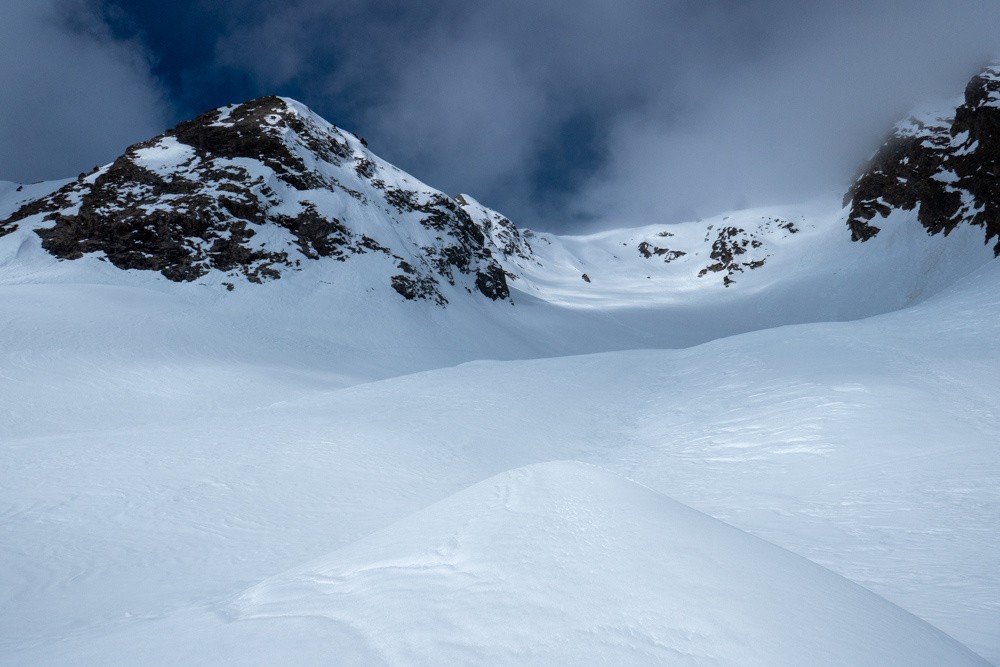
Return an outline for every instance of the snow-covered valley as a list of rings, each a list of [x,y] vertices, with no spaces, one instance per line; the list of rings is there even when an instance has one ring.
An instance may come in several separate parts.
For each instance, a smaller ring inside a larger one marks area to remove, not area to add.
[[[911,210],[893,210],[877,236],[852,243],[845,208],[833,197],[795,206],[730,212],[709,220],[571,237],[526,233],[511,246],[510,228],[481,223],[495,214],[468,197],[446,200],[405,174],[396,176],[420,194],[378,223],[375,241],[361,241],[368,219],[337,232],[354,255],[344,261],[283,253],[281,279],[252,283],[262,257],[230,271],[211,249],[181,268],[205,272],[184,281],[106,261],[115,248],[60,260],[43,246],[41,212],[0,237],[0,634],[0,664],[31,664],[979,664],[1000,661],[1000,269],[980,227],[962,223],[945,235],[927,235]],[[316,171],[361,194],[344,199],[343,210],[382,198],[387,186],[367,186],[360,159],[391,172],[346,132],[346,167],[319,166]],[[0,190],[0,220],[63,183]],[[298,242],[260,222],[260,253]],[[433,289],[413,299],[389,281],[396,270]],[[505,272],[509,294],[477,288],[496,262]],[[451,221],[432,232],[413,221],[430,207]],[[281,189],[269,168],[240,163],[273,190]],[[453,264],[416,261],[427,246]],[[469,248],[474,261],[456,260],[450,247]],[[321,202],[328,196],[312,188],[295,195]]]

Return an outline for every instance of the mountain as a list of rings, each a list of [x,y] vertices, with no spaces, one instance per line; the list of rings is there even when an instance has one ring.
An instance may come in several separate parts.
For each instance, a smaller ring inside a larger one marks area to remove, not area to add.
[[[845,205],[851,207],[847,222],[855,241],[867,241],[882,231],[873,222],[877,217],[888,218],[893,210],[917,211],[917,220],[931,234],[948,234],[962,223],[983,227],[986,243],[996,240],[993,250],[994,255],[1000,256],[1000,188],[998,182],[1000,163],[1000,63],[987,67],[969,81],[962,101],[953,109],[925,110],[899,123],[888,138],[863,169],[845,197]]]
[[[850,189],[807,202],[728,212],[702,220],[571,236],[528,230],[465,194],[449,197],[377,158],[360,138],[330,125],[295,101],[271,97],[213,111],[132,148],[111,164],[67,181],[0,186],[0,563],[0,665],[182,662],[186,664],[525,662],[666,662],[962,664],[982,657],[1000,662],[1000,418],[995,397],[1000,393],[1000,267],[992,246],[989,134],[996,95],[986,92],[901,125]],[[943,218],[928,215],[956,196],[971,205]],[[966,145],[961,127],[974,127],[978,141]]]
[[[507,218],[465,195],[449,197],[375,156],[357,136],[335,127],[292,99],[269,97],[213,110],[129,149],[118,159],[34,199],[20,197],[20,205],[0,220],[0,236],[33,229],[46,252],[61,260],[98,256],[119,268],[157,271],[171,281],[200,281],[233,290],[238,286],[275,280],[296,272],[316,273],[318,263],[333,279],[392,289],[405,299],[429,300],[441,306],[469,294],[509,301],[512,287],[546,300],[555,295],[541,286],[559,282],[559,303],[585,303],[600,298],[609,273],[626,292],[714,294],[715,288],[762,282],[751,275],[766,274],[765,282],[800,292],[788,271],[789,258],[806,256],[825,275],[825,291],[857,293],[850,277],[820,266],[836,254],[836,264],[914,263],[913,251],[925,255],[918,262],[938,264],[942,250],[909,248],[905,259],[884,248],[867,254],[843,241],[869,241],[881,232],[872,220],[915,210],[916,222],[900,219],[901,237],[951,232],[962,225],[983,227],[987,241],[998,239],[992,253],[1000,255],[1000,198],[994,178],[1000,153],[1000,66],[989,66],[971,80],[958,108],[922,113],[900,123],[850,187],[841,210],[832,198],[815,205],[730,213],[705,221],[599,234],[580,243],[574,239],[522,230]],[[906,293],[926,293],[936,287],[917,273],[904,279]],[[878,298],[880,309],[901,307]],[[933,276],[942,284],[954,276]],[[899,294],[898,283],[886,291]],[[813,228],[820,234],[798,234]]]
[[[365,263],[364,274],[381,274],[385,282],[406,298],[430,299],[444,305],[451,288],[475,289],[493,300],[509,297],[503,271],[493,258],[480,230],[454,200],[425,186],[374,156],[358,138],[333,126],[292,100],[269,97],[208,112],[148,141],[131,146],[121,157],[19,210],[0,224],[0,235],[15,232],[20,224],[34,225],[46,251],[61,259],[77,259],[88,253],[100,253],[117,268],[155,270],[172,281],[193,281],[214,270],[225,275],[221,283],[232,290],[238,277],[252,283],[275,279],[314,260],[327,259],[344,262],[369,254],[381,261]]]
[[[5,187],[0,194],[0,282],[11,284],[105,285],[109,288],[150,290],[212,315],[207,326],[196,316],[181,318],[149,313],[147,339],[160,341],[162,354],[187,354],[179,341],[203,338],[206,327],[214,331],[209,345],[263,359],[272,354],[245,333],[259,327],[291,336],[277,354],[303,368],[312,364],[295,338],[305,331],[350,374],[380,377],[481,358],[511,359],[643,347],[681,347],[767,327],[813,321],[854,319],[906,307],[941,291],[992,258],[974,224],[958,224],[948,237],[927,235],[912,211],[897,210],[899,222],[864,243],[851,242],[848,213],[837,193],[811,202],[729,212],[700,221],[570,236],[526,230],[467,195],[447,196],[375,156],[359,137],[331,125],[292,99],[269,97],[209,112],[128,150],[115,161],[70,181]],[[101,317],[88,349],[100,349],[121,334],[112,327],[132,308],[91,289],[75,301]],[[60,303],[72,286],[41,296],[30,318],[65,308]],[[382,349],[379,361],[347,351]],[[399,339],[411,340],[414,353],[400,351]],[[163,332],[181,328],[185,334],[166,337]],[[60,330],[61,326],[38,323],[46,331]]]

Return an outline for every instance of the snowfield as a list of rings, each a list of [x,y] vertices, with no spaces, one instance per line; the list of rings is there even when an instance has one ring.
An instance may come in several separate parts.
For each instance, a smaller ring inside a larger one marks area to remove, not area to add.
[[[759,227],[768,262],[724,285],[720,274],[696,275],[707,259],[694,254],[712,220],[675,227],[612,231],[591,237],[532,236],[537,262],[510,259],[512,302],[453,298],[446,309],[375,289],[321,264],[272,283],[225,292],[214,277],[179,285],[150,272],[120,271],[95,256],[59,263],[27,228],[0,238],[0,606],[0,663],[7,664],[801,664],[944,665],[1000,661],[1000,273],[977,229],[957,228],[948,238],[927,236],[898,213],[875,240],[850,244],[838,206],[818,201],[804,207],[737,212],[724,222],[752,230],[766,218],[797,221],[794,235]],[[687,254],[669,262],[636,249],[658,238]],[[2,211],[15,208],[5,187]]]
[[[263,582],[235,600],[235,616],[241,620],[281,618],[304,614],[329,619],[356,632],[380,659],[402,664],[447,662],[617,664],[688,662],[717,662],[737,664],[800,664],[977,663],[977,659],[898,608],[821,568],[635,484],[580,463],[552,462],[513,470],[480,483],[310,565]]]
[[[86,660],[174,664],[223,661],[238,664],[595,664],[953,664],[982,664],[982,660],[944,634],[874,594],[814,564],[605,471],[576,462],[550,462],[509,471],[472,486],[324,558],[262,582],[226,604],[213,609],[187,610],[88,640],[75,654]],[[175,646],[175,637],[186,637],[184,646]]]

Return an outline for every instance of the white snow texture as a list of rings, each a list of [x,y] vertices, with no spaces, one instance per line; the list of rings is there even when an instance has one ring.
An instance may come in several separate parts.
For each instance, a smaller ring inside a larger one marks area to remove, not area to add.
[[[530,254],[504,253],[505,227],[494,223],[489,240],[508,272],[512,299],[495,301],[455,287],[446,305],[407,300],[386,286],[380,260],[314,263],[272,282],[225,291],[218,271],[190,283],[174,283],[151,271],[119,270],[96,254],[61,262],[42,250],[34,219],[0,242],[0,665],[205,664],[392,664],[965,665],[1000,660],[1000,270],[977,228],[959,227],[947,237],[927,235],[909,213],[894,213],[867,243],[851,243],[839,202],[831,198],[802,205],[732,212],[711,220],[571,237],[527,233]],[[731,226],[746,234],[752,268],[699,275],[719,230]],[[63,183],[0,186],[0,219]],[[458,200],[475,221],[502,219],[466,196]],[[148,157],[166,170],[185,150],[168,147]],[[397,176],[415,189],[431,191],[411,176]]]

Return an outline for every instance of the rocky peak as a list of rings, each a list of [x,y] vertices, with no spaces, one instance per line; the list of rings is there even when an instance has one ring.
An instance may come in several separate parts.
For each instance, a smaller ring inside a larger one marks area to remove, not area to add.
[[[847,223],[855,241],[865,241],[878,234],[881,229],[872,223],[876,216],[888,217],[893,209],[916,210],[918,219],[930,234],[948,233],[963,222],[984,227],[986,242],[997,239],[993,254],[1000,256],[1000,64],[992,64],[969,81],[962,102],[954,109],[943,113],[914,116],[900,123],[864,168],[845,196],[845,205],[850,207]]]
[[[371,153],[362,140],[331,125],[294,100],[268,97],[207,112],[150,140],[130,147],[115,162],[80,177],[47,197],[28,204],[0,224],[0,237],[25,224],[41,237],[44,249],[57,257],[72,260],[94,252],[121,269],[155,270],[172,281],[193,281],[215,271],[225,273],[227,287],[276,279],[289,271],[303,271],[311,260],[347,262],[361,255],[380,256],[384,271],[365,269],[406,298],[448,303],[447,293],[456,289],[480,293],[494,300],[510,297],[504,275],[482,230],[459,203],[415,180]]]
[[[485,241],[493,253],[506,263],[519,260],[530,261],[536,261],[533,250],[527,238],[531,232],[519,229],[511,220],[499,213],[483,205],[467,194],[459,194],[454,198],[465,213],[467,213],[484,235]]]

